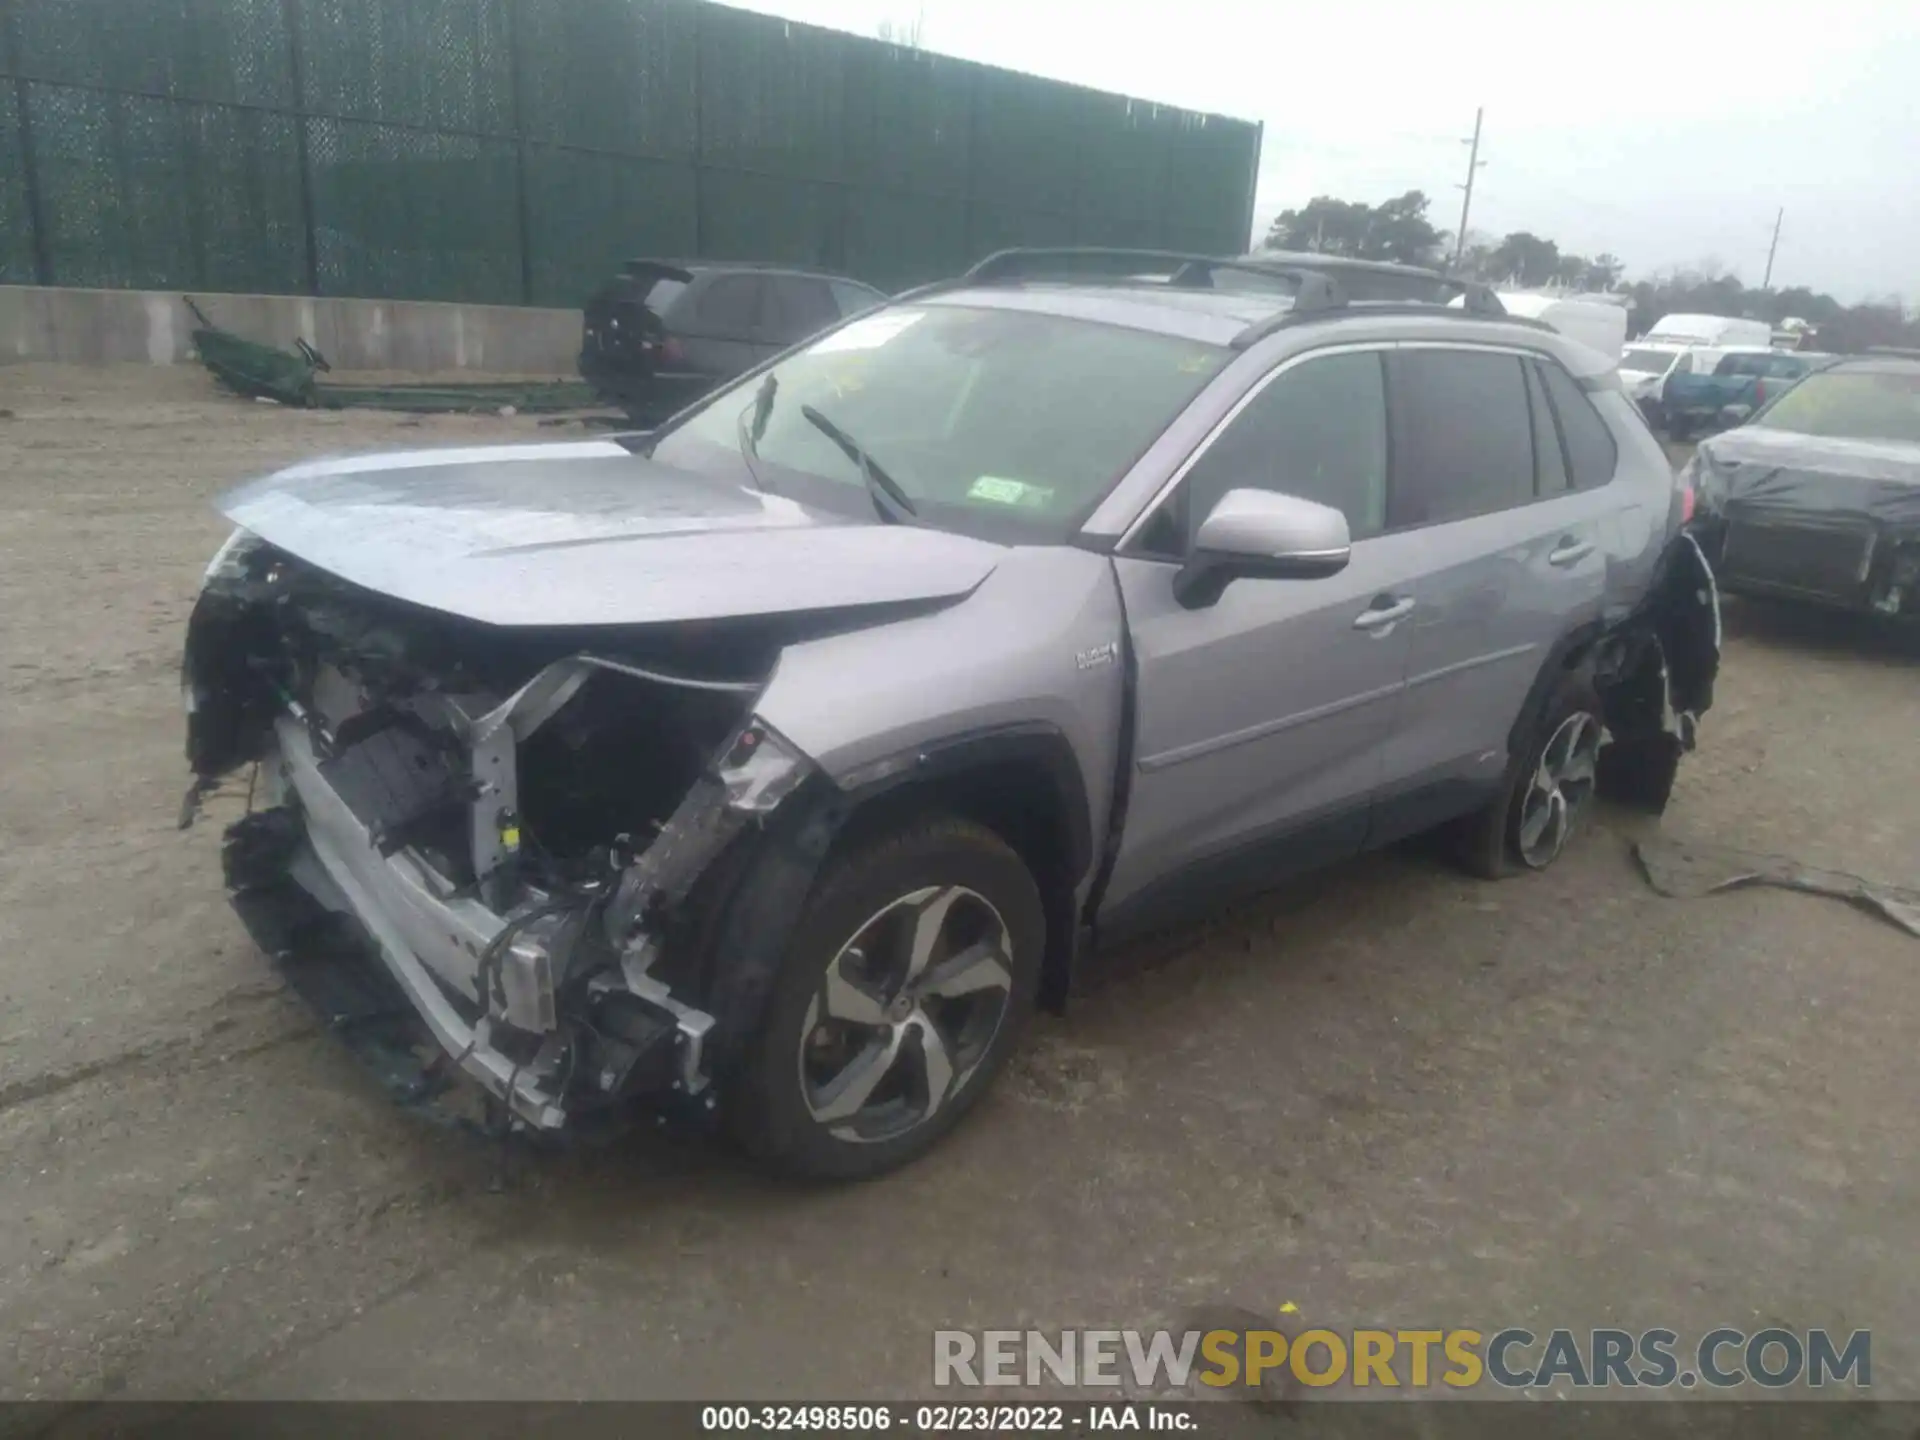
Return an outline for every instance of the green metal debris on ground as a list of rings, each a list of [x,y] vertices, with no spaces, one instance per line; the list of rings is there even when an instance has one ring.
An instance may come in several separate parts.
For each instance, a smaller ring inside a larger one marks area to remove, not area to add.
[[[546,414],[604,408],[590,387],[581,381],[544,381],[431,384],[352,385],[321,380],[332,369],[323,355],[303,339],[296,339],[293,352],[252,341],[214,325],[189,296],[182,299],[197,322],[191,338],[201,362],[223,387],[237,394],[301,408],[341,409],[360,408],[423,413],[468,413],[501,412]]]

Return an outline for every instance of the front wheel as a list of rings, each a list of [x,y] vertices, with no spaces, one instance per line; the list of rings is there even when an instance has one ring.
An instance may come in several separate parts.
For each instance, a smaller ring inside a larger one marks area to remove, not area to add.
[[[1561,676],[1519,754],[1513,757],[1501,794],[1484,810],[1462,820],[1455,835],[1457,856],[1470,872],[1490,880],[1523,870],[1542,870],[1558,858],[1586,816],[1595,792],[1599,753],[1604,734],[1601,703],[1589,677],[1578,671]]]
[[[795,928],[759,1034],[730,1097],[736,1132],[751,1152],[781,1170],[811,1178],[859,1179],[885,1172],[921,1155],[960,1121],[1002,1066],[1034,1004],[1045,941],[1045,919],[1038,888],[1019,856],[995,833],[966,820],[929,818],[853,849],[830,862]]]

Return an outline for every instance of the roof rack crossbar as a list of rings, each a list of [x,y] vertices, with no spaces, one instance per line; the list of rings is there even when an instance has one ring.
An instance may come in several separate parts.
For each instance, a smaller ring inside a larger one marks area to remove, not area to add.
[[[1215,275],[1246,274],[1268,281],[1285,280],[1292,283],[1292,303],[1286,314],[1298,317],[1338,310],[1349,302],[1343,289],[1327,273],[1309,267],[1265,262],[1244,262],[1188,252],[1094,247],[1053,247],[1002,250],[983,259],[960,279],[964,286],[1028,279],[1122,281],[1132,278],[1142,266],[1167,266],[1167,285],[1172,288],[1231,289],[1231,285],[1215,285]]]
[[[1169,285],[1209,289],[1214,272],[1223,271],[1251,274],[1265,279],[1294,278],[1305,272],[1299,267],[1254,263],[1191,252],[1155,249],[1078,246],[1007,248],[978,261],[962,278],[971,285],[1039,278],[1051,280],[1071,279],[1076,269],[1095,281],[1127,278],[1143,267],[1166,267]]]
[[[1543,321],[1513,315],[1502,306],[1496,294],[1487,286],[1474,282],[1459,282],[1463,291],[1462,305],[1422,303],[1417,301],[1342,302],[1346,314],[1357,316],[1421,316],[1444,319],[1473,320],[1500,319],[1507,323],[1552,332],[1553,327]],[[1290,326],[1323,317],[1327,307],[1302,309],[1297,303],[1294,308],[1250,324],[1232,339],[1231,348],[1243,350]]]

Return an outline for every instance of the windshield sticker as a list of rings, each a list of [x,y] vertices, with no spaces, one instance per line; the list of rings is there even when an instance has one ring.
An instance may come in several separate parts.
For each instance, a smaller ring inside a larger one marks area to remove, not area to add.
[[[899,336],[922,318],[926,312],[917,310],[883,312],[857,320],[828,336],[812,347],[811,353],[817,355],[853,352],[877,349]]]
[[[1055,493],[1051,488],[1031,485],[1016,479],[993,476],[978,477],[967,492],[968,498],[1004,505],[1019,506],[1025,508],[1046,508]]]

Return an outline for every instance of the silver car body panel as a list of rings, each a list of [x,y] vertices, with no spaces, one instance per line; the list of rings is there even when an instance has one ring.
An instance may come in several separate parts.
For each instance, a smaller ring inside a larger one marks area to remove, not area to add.
[[[1324,579],[1237,579],[1213,606],[1187,611],[1173,595],[1174,563],[1131,552],[1147,522],[1209,446],[1266,385],[1295,365],[1331,354],[1435,347],[1546,356],[1584,380],[1606,373],[1601,356],[1547,332],[1527,332],[1518,344],[1513,327],[1449,322],[1431,339],[1411,337],[1403,316],[1374,322],[1382,338],[1356,337],[1357,323],[1320,333],[1282,331],[1228,367],[1087,523],[1118,534],[1120,578],[1139,668],[1135,762],[1125,830],[1104,902],[1115,909],[1169,874],[1333,815],[1364,816],[1371,798],[1460,783],[1492,784],[1508,765],[1507,740],[1534,680],[1562,637],[1628,612],[1652,578],[1671,517],[1674,487],[1663,456],[1642,425],[1609,412],[1620,455],[1612,483],[1474,517],[1357,540],[1347,569]]]
[[[949,599],[966,594],[990,573],[1003,551],[982,540],[919,527],[885,527],[800,505],[786,498],[657,466],[619,446],[506,447],[397,455],[391,468],[375,457],[298,466],[232,491],[217,503],[224,516],[270,543],[357,585],[441,612],[502,626],[638,625]]]
[[[830,776],[843,783],[874,777],[874,767],[910,763],[920,748],[952,738],[1038,725],[1056,731],[1069,743],[1082,771],[1092,835],[1103,835],[1109,817],[1125,691],[1122,651],[1125,622],[1109,558],[1069,547],[1008,550],[994,572],[964,604],[938,613],[789,646],[755,708],[762,717]]]

